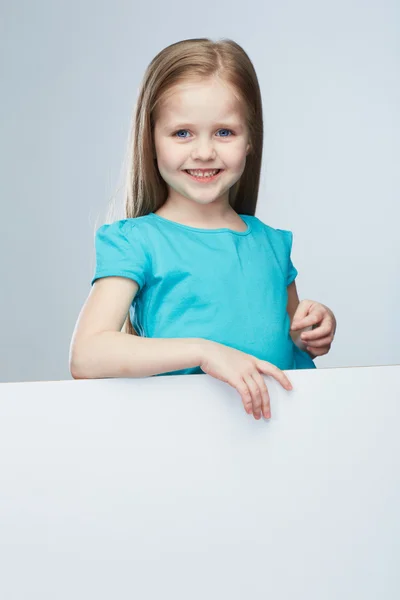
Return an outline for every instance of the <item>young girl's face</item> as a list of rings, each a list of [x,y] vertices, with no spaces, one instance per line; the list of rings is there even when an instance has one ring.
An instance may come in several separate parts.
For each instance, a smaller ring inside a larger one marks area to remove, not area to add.
[[[229,190],[240,178],[245,168],[246,158],[250,148],[248,129],[238,102],[230,88],[214,78],[201,82],[176,85],[161,105],[154,127],[154,141],[159,172],[168,185],[169,193],[167,202],[180,204],[189,200],[200,205],[205,205],[216,202],[229,205]],[[194,170],[222,169],[218,175],[209,180],[205,179],[199,181],[185,171]]]

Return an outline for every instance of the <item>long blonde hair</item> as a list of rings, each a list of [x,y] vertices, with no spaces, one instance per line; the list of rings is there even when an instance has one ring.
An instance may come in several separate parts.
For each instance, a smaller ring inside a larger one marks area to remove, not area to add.
[[[229,202],[238,214],[254,215],[257,203],[262,159],[263,133],[262,100],[257,76],[251,60],[242,47],[232,40],[224,39],[215,42],[207,38],[184,40],[170,45],[157,54],[146,69],[139,91],[137,102],[133,114],[128,149],[128,168],[124,207],[125,218],[133,218],[156,212],[166,201],[168,194],[167,184],[162,178],[157,168],[153,133],[157,110],[164,97],[173,86],[191,80],[207,79],[215,75],[230,86],[244,111],[249,134],[250,148],[243,174],[229,192]],[[124,328],[126,333],[135,334],[128,315]]]

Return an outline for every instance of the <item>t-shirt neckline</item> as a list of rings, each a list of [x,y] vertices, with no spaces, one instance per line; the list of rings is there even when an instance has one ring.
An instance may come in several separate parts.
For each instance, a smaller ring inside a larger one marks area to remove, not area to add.
[[[251,230],[251,224],[250,220],[247,220],[248,215],[238,214],[242,219],[247,226],[247,229],[244,231],[236,231],[232,229],[228,228],[218,228],[214,229],[200,228],[190,226],[179,223],[166,218],[152,212],[148,215],[154,217],[157,219],[174,226],[188,230],[203,233],[229,233],[234,234],[240,236],[245,236],[249,234]]]

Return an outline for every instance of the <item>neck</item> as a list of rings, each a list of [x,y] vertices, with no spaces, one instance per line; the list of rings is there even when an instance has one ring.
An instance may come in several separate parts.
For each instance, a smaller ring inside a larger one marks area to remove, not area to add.
[[[215,202],[205,205],[198,204],[192,201],[180,202],[168,200],[155,212],[159,215],[171,220],[194,226],[198,225],[206,227],[209,225],[214,226],[221,223],[231,222],[239,217],[230,204]]]

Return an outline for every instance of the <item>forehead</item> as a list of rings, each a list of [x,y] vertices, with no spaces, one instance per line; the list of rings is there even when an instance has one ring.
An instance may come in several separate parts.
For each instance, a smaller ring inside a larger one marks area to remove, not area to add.
[[[167,93],[160,104],[158,113],[159,120],[165,123],[177,120],[197,120],[206,122],[224,120],[229,119],[239,121],[243,120],[243,110],[240,102],[229,85],[214,79],[174,85]]]

